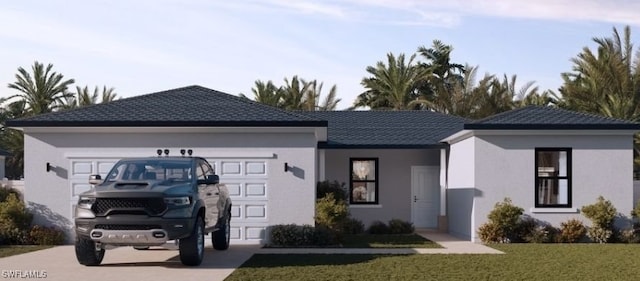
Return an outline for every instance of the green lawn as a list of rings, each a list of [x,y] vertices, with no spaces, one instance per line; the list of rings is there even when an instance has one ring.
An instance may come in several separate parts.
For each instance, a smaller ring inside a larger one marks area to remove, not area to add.
[[[441,248],[441,246],[417,234],[391,235],[379,235],[362,234],[358,235],[348,235],[344,237],[342,245],[345,248]]]
[[[51,246],[31,246],[29,245],[25,246],[19,245],[21,246],[15,245],[17,246],[0,246],[0,258],[15,255],[21,254],[29,252],[36,251],[49,248],[53,247]]]
[[[509,244],[492,246],[506,253],[502,255],[446,255],[442,254],[424,255],[279,255],[254,255],[230,276],[225,280],[365,280],[369,281],[380,280],[554,280],[637,280],[640,276],[640,244]]]

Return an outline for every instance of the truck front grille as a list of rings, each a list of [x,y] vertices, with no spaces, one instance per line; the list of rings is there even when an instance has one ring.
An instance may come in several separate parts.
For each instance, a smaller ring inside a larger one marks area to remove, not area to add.
[[[161,229],[163,228],[159,225],[128,225],[108,224],[99,224],[95,226],[95,229],[112,230],[148,230],[157,229]]]
[[[143,212],[151,216],[156,216],[162,214],[167,208],[163,198],[96,198],[95,202],[92,206],[92,210],[96,215],[101,216],[110,214],[112,212],[119,214],[139,214]]]

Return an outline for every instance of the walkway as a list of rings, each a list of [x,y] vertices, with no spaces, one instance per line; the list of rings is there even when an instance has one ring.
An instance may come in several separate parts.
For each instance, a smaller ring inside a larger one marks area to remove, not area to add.
[[[495,249],[479,244],[459,239],[452,236],[446,233],[442,233],[431,230],[426,230],[418,229],[416,233],[442,246],[444,248],[260,248],[255,254],[505,254]]]

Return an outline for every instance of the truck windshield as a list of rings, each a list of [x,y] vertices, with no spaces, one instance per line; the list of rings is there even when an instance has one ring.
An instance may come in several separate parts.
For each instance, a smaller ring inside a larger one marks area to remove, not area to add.
[[[191,163],[184,161],[157,160],[149,161],[121,161],[116,164],[109,173],[105,181],[134,180],[153,180],[164,181],[168,180],[175,181],[190,181],[193,177]]]

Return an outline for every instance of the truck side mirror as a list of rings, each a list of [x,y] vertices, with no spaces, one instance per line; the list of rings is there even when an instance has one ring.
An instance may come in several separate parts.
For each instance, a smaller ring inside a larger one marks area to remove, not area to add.
[[[90,175],[89,179],[89,183],[92,185],[97,185],[103,182],[101,176],[96,174],[97,175]]]
[[[209,185],[218,184],[219,182],[219,176],[217,175],[209,175],[203,180],[198,180],[198,185],[204,184]]]

